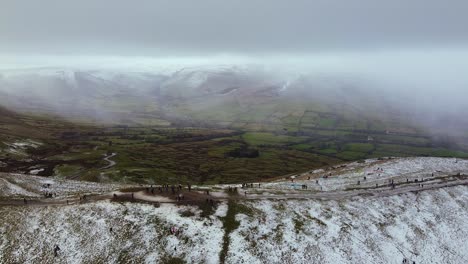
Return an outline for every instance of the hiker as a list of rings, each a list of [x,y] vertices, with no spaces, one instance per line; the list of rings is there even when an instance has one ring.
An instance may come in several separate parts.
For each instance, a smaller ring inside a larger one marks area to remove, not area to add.
[[[192,185],[188,184],[188,189],[190,193],[191,191],[191,186]]]
[[[131,198],[134,199],[134,193],[131,193]]]
[[[360,180],[358,180],[357,185],[360,185]]]
[[[61,250],[59,246],[57,245],[55,245],[54,250],[54,257],[57,257],[58,256],[58,252]]]
[[[69,205],[69,201],[67,199],[66,201],[67,205]]]
[[[27,202],[26,198],[23,198],[24,204],[27,204]]]

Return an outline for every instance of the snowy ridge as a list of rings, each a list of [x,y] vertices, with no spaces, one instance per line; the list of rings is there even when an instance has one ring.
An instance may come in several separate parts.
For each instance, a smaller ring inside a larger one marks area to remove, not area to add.
[[[468,235],[468,160],[417,157],[413,158],[372,159],[362,163],[354,162],[295,175],[294,179],[280,180],[243,189],[238,197],[222,190],[236,185],[194,186],[201,193],[210,189],[211,197],[219,202],[212,214],[203,216],[200,207],[193,205],[183,205],[164,197],[136,191],[135,198],[162,202],[160,207],[142,203],[114,202],[108,199],[96,199],[89,202],[60,202],[62,198],[52,198],[57,203],[24,205],[20,197],[35,197],[45,190],[56,192],[61,196],[89,193],[114,193],[120,196],[125,193],[115,191],[128,186],[69,181],[18,174],[0,174],[0,222],[0,263],[130,263],[159,263],[171,260],[184,261],[188,263],[220,263],[220,256],[225,253],[225,263],[401,263],[404,259],[418,263],[468,263],[468,253],[465,249]],[[238,225],[227,234],[225,220],[237,221]],[[53,249],[56,244],[62,248],[58,256],[54,258]],[[9,203],[8,197],[12,197],[16,203]],[[372,195],[362,195],[361,189]],[[391,187],[390,181],[395,182],[396,188]]]
[[[357,187],[370,187],[377,185],[388,184],[392,179],[396,182],[402,182],[427,179],[434,178],[444,175],[461,173],[468,174],[468,160],[463,160],[451,158],[421,157],[411,157],[409,158],[397,158],[381,160],[373,159],[366,160],[365,163],[354,162],[342,165],[330,170],[316,170],[302,174],[294,175],[294,183],[282,180],[275,182],[263,184],[264,189],[297,189],[297,185],[304,184],[308,185],[309,189],[328,191],[344,190],[348,188]],[[359,180],[359,185],[356,184]]]

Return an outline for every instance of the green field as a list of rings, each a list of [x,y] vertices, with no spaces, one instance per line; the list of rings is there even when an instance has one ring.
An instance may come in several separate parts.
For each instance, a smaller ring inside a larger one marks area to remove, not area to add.
[[[238,111],[233,105],[231,115],[225,117],[228,125],[219,126],[208,123],[173,122],[143,115],[131,125],[106,125],[64,120],[51,116],[20,115],[6,111],[0,117],[0,167],[0,171],[27,173],[34,169],[43,169],[39,175],[104,182],[165,183],[236,183],[263,180],[343,162],[383,156],[434,156],[468,158],[468,150],[450,142],[433,140],[427,135],[415,133],[389,133],[376,129],[381,124],[357,119],[353,121],[339,116],[312,111],[284,112],[287,106],[279,105],[272,108],[264,106],[263,110],[253,115],[250,111]],[[11,151],[11,144],[33,140],[41,143],[40,147],[19,149],[20,154]],[[109,163],[104,160],[105,154],[118,153],[112,159],[117,165],[106,168]],[[256,155],[236,154],[246,150]],[[271,118],[270,122],[265,122],[264,118]]]

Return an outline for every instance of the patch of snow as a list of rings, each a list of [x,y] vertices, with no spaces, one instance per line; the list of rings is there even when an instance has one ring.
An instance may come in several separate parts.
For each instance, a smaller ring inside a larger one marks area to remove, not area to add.
[[[45,170],[46,169],[40,168],[42,169],[35,169],[30,171],[30,174],[36,175],[41,172]]]
[[[217,208],[215,214],[214,212],[214,216],[221,217],[226,217],[228,209],[228,206],[226,202],[222,202],[224,203],[219,204]]]

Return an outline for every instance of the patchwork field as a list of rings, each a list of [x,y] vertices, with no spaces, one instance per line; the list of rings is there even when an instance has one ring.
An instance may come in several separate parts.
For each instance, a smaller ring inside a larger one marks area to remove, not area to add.
[[[381,126],[382,122],[367,116],[361,116],[355,111],[345,111],[349,108],[336,109],[326,104],[311,103],[306,101],[277,101],[272,97],[257,104],[253,101],[248,101],[248,107],[244,108],[236,104],[231,105],[220,103],[218,112],[209,107],[197,109],[189,108],[191,118],[182,119],[178,117],[182,112],[175,112],[177,116],[164,116],[156,109],[131,112],[132,107],[124,107],[128,120],[140,120],[136,123],[130,121],[125,124],[97,123],[91,120],[72,119],[68,120],[52,115],[21,114],[0,108],[0,172],[11,172],[97,182],[147,183],[153,184],[172,183],[192,183],[201,184],[234,183],[264,180],[347,161],[393,156],[432,156],[468,158],[468,148],[457,139],[432,136],[400,123],[395,125],[399,130],[390,128],[393,123],[385,120],[385,126]],[[196,113],[213,113],[212,117],[204,116],[202,121],[192,114]],[[184,99],[174,98],[170,100],[183,100],[179,106],[187,106]]]

